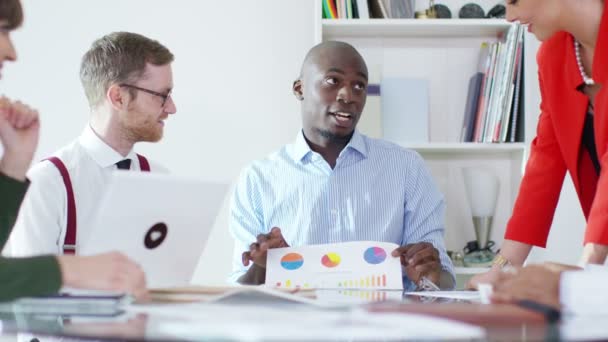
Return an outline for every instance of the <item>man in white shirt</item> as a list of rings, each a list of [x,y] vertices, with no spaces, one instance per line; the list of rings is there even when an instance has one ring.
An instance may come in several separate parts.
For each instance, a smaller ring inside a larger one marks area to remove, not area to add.
[[[10,239],[8,253],[14,256],[26,256],[44,253],[73,254],[78,252],[78,243],[85,240],[95,214],[99,198],[109,177],[114,170],[125,169],[136,171],[167,171],[156,165],[150,165],[144,157],[136,154],[133,150],[134,144],[141,141],[156,142],[162,138],[165,120],[177,111],[170,93],[173,85],[171,64],[174,58],[173,54],[158,42],[138,34],[126,32],[115,32],[98,39],[84,55],[81,62],[80,76],[91,110],[89,123],[78,139],[54,153],[52,157],[34,166],[28,173],[31,184],[22,205]]]

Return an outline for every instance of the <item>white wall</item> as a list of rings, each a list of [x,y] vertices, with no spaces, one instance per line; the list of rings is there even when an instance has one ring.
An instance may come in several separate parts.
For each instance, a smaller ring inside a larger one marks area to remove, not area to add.
[[[176,57],[174,65],[174,98],[178,110],[165,127],[165,137],[161,143],[141,145],[136,148],[153,159],[169,167],[173,173],[209,180],[233,182],[242,167],[251,160],[263,156],[294,138],[300,126],[299,104],[291,94],[291,85],[298,73],[304,55],[314,42],[313,1],[279,0],[250,1],[182,0],[86,0],[22,0],[25,8],[25,25],[12,35],[19,54],[17,63],[7,63],[3,69],[2,93],[31,104],[40,110],[42,123],[41,139],[36,159],[41,159],[76,137],[85,125],[88,117],[88,107],[78,79],[79,61],[94,39],[113,31],[122,30],[137,32],[158,40],[172,50]],[[221,283],[229,270],[233,244],[227,232],[227,208],[224,204],[195,278],[196,282]]]

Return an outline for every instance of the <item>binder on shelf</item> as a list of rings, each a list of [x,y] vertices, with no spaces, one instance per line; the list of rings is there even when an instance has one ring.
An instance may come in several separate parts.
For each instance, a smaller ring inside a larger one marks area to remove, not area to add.
[[[356,0],[352,0],[352,18],[355,19],[359,19],[359,15],[358,8]]]
[[[501,61],[501,72],[499,77],[497,101],[493,112],[492,123],[491,142],[506,142],[506,131],[512,109],[512,100],[515,86],[514,82],[515,76],[515,69],[517,58],[517,49],[519,34],[522,26],[514,24],[510,27],[505,44],[504,58]]]
[[[514,102],[514,111],[512,120],[511,125],[513,128],[509,134],[509,142],[525,142],[525,123],[524,116],[525,92],[523,91],[524,87],[523,78],[525,67],[522,62],[521,70],[519,70],[520,76],[516,86],[517,86],[516,91],[519,91],[519,95],[516,97],[517,103]]]
[[[478,72],[470,78],[469,82],[466,105],[465,110],[462,130],[461,137],[461,142],[473,142],[474,134],[475,121],[478,107],[480,92],[484,76],[483,72]]]
[[[518,42],[517,62],[515,70],[515,86],[512,106],[513,110],[511,115],[508,132],[508,138],[504,141],[513,142],[523,142],[523,127],[518,127],[518,124],[523,123],[523,118],[520,118],[523,112],[523,93],[521,89],[523,86],[523,51],[523,36],[524,32],[522,28],[520,31],[520,36]],[[521,137],[517,137],[519,132],[522,132]]]
[[[323,18],[330,19],[334,19],[338,18],[335,0],[322,0],[323,16]]]
[[[348,0],[335,0],[340,3],[341,3],[341,6],[340,19],[349,19],[350,17],[349,18]]]
[[[515,142],[525,142],[525,126],[524,111],[525,95],[524,91],[523,76],[520,87],[520,92],[518,108],[517,120],[515,126],[514,138]],[[522,66],[522,75],[526,74],[525,73],[525,66]]]
[[[490,49],[490,44],[484,42],[481,45],[480,55],[477,68],[477,73],[470,78],[465,110],[464,114],[463,127],[461,134],[461,142],[475,142],[476,138],[475,133],[480,125],[478,112],[480,111],[480,107],[484,101],[483,94],[485,88],[487,71],[489,62],[488,59],[491,52]]]
[[[475,123],[474,138],[473,142],[482,142],[483,128],[485,124],[485,120],[492,81],[491,77],[493,69],[493,65],[497,51],[498,43],[483,43],[481,52],[482,60],[485,55],[484,77],[482,81],[482,86],[481,86],[477,113]]]
[[[383,1],[384,0],[369,0],[370,17],[375,18],[389,18],[387,11],[387,10]]]
[[[415,17],[415,7],[414,0],[386,0],[389,8],[389,14],[390,18],[394,18],[411,19]]]
[[[369,19],[370,17],[369,9],[368,4],[368,0],[356,0],[355,4],[354,5],[354,9],[356,9],[357,14],[357,18],[364,19]]]
[[[337,18],[342,19],[344,18],[343,7],[343,0],[334,0],[336,1],[337,17]]]
[[[508,74],[504,76],[507,80],[506,82],[508,86],[508,93],[503,103],[502,112],[502,116],[499,129],[496,139],[497,142],[507,142],[507,132],[515,109],[513,106],[514,102],[515,91],[517,84],[518,66],[521,62],[521,57],[520,53],[521,47],[519,43],[520,32],[524,31],[519,27],[515,27],[514,34],[511,50],[511,56],[509,56],[509,65]]]
[[[394,17],[391,11],[391,0],[380,0],[381,4],[383,4],[386,14],[385,18],[394,18]]]
[[[380,86],[382,94],[381,98],[382,116],[382,128],[385,139],[396,143],[427,143],[429,140],[429,121],[428,123],[429,107],[428,80],[424,79],[406,78],[383,78]]]
[[[477,71],[484,73],[480,87],[475,120],[471,119],[469,112],[473,106],[468,103],[475,94],[468,94],[463,125],[462,141],[470,136],[464,132],[467,122],[475,122],[472,141],[476,142],[497,143],[510,141],[509,131],[513,130],[513,135],[517,135],[517,125],[512,122],[524,111],[519,108],[522,93],[520,89],[521,78],[519,67],[523,62],[523,28],[517,24],[513,24],[509,29],[504,41],[482,44],[480,55],[480,66]]]
[[[353,0],[343,0],[345,1],[346,13],[346,18],[351,19],[353,19],[354,18],[353,13]]]
[[[483,123],[482,132],[479,142],[490,142],[492,138],[488,138],[492,135],[490,132],[492,124],[492,117],[491,117],[496,100],[497,102],[496,94],[499,72],[498,74],[499,65],[499,61],[502,57],[504,49],[504,45],[500,42],[496,44],[496,49],[493,55],[492,64],[492,68],[490,72],[489,78],[490,82],[489,82],[487,90],[488,97],[487,98],[487,103],[483,119],[484,119]]]

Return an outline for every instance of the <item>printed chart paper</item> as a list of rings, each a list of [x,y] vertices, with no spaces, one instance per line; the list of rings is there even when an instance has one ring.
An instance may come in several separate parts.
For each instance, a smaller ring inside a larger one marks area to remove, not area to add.
[[[272,249],[268,250],[266,281],[266,286],[281,288],[298,288],[337,289],[403,289],[402,273],[400,259],[391,256],[391,252],[399,246],[393,243],[363,241],[361,242],[348,242],[344,243]]]
[[[338,290],[332,289],[318,289],[314,291],[317,301],[323,303],[330,303],[336,305],[340,304],[347,305],[358,305],[378,302],[391,301],[401,302],[403,299],[403,290],[382,290],[342,289]]]

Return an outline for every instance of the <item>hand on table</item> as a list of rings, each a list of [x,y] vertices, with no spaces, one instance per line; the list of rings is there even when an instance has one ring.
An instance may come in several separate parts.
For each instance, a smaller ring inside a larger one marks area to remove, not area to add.
[[[465,289],[472,290],[477,290],[479,284],[486,284],[495,285],[499,278],[501,271],[497,268],[493,268],[488,271],[484,273],[478,274],[472,277],[465,285]]]
[[[577,269],[570,266],[555,264],[544,264],[540,265],[532,265],[521,268],[514,268],[507,272],[499,272],[498,278],[494,286],[493,294],[491,298],[492,302],[501,303],[511,303],[523,300],[530,300],[556,308],[560,308],[559,291],[560,276],[563,271],[568,270]]]
[[[121,253],[117,252],[112,252],[91,256],[61,255],[57,257],[59,262],[62,274],[63,284],[67,286],[82,289],[124,292],[131,294],[138,300],[145,300],[147,297],[146,278],[144,273],[140,266]]]

